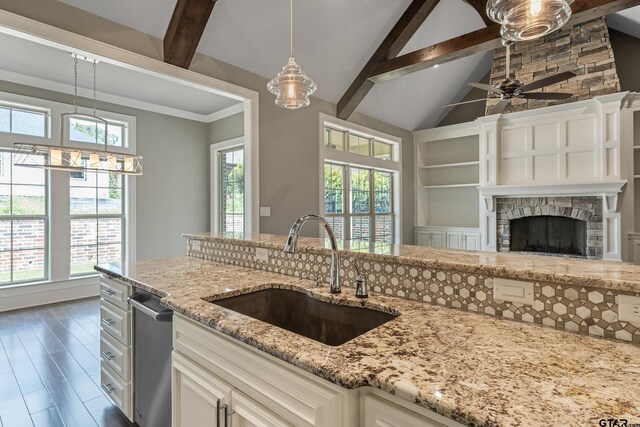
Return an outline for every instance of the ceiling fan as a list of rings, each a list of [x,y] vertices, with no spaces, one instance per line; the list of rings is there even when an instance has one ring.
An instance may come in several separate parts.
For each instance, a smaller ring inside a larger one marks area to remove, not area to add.
[[[508,41],[504,43],[506,47],[506,79],[494,85],[479,83],[468,83],[468,85],[490,92],[490,98],[499,98],[500,100],[491,110],[488,114],[497,114],[503,112],[507,106],[511,103],[514,98],[552,100],[560,100],[569,98],[574,95],[570,93],[550,92],[529,92],[538,89],[564,81],[576,76],[575,73],[568,71],[556,74],[525,84],[519,80],[511,77],[510,62],[510,47],[513,42]],[[488,99],[486,98],[461,102],[445,105],[442,107],[447,107],[476,102],[485,101]]]

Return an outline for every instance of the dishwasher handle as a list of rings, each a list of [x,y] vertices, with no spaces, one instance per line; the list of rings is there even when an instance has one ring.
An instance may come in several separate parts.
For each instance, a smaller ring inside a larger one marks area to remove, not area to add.
[[[130,306],[151,317],[156,321],[165,322],[171,322],[173,313],[172,310],[167,309],[166,311],[159,312],[149,307],[135,298],[135,294],[128,298],[128,302]]]

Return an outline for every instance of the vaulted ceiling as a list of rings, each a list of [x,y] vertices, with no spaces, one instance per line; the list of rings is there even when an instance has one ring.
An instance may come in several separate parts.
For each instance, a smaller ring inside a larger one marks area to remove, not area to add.
[[[297,61],[318,84],[317,97],[335,103],[339,101],[347,89],[409,5],[412,0],[296,0],[294,4],[295,28],[295,53]],[[268,78],[273,77],[285,63],[288,53],[288,0],[217,0],[198,46],[198,51],[204,54]],[[468,91],[467,82],[480,80],[490,69],[491,52],[484,52],[377,84],[357,107],[357,111],[410,130],[426,128],[435,125],[447,112],[441,105],[460,100]],[[159,38],[165,37],[177,0],[60,0],[68,4]],[[435,8],[426,21],[404,47],[402,54],[462,35],[486,26],[481,15],[471,5],[479,1],[442,0]]]

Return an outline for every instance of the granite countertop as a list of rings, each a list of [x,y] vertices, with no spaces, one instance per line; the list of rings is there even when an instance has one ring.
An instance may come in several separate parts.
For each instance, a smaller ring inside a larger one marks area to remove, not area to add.
[[[117,266],[101,266],[96,269],[163,297],[163,304],[182,314],[345,388],[370,386],[379,388],[467,425],[482,426],[500,426],[597,425],[600,418],[627,418],[630,424],[640,422],[640,382],[631,379],[640,377],[640,346],[585,336],[534,325],[519,323],[459,310],[373,294],[364,302],[354,297],[352,288],[337,296],[329,294],[326,288],[317,289],[307,280],[186,257],[178,257],[138,262],[122,272]],[[211,304],[202,299],[217,299],[269,287],[277,287],[300,290],[323,300],[351,305],[364,305],[386,311],[395,310],[401,313],[399,317],[340,346],[332,347]]]
[[[360,242],[339,241],[339,249],[343,251],[356,252],[363,258],[460,271],[517,279],[569,284],[578,286],[595,287],[627,292],[640,292],[640,266],[628,263],[590,259],[570,258],[566,257],[533,255],[518,253],[508,253],[456,250],[406,245],[380,244],[364,245]],[[245,235],[240,234],[199,233],[183,235],[188,238],[218,240],[223,239],[255,246],[266,247],[281,250],[287,236],[264,234]],[[329,243],[317,238],[300,237],[298,247],[309,252],[324,253],[328,251]]]

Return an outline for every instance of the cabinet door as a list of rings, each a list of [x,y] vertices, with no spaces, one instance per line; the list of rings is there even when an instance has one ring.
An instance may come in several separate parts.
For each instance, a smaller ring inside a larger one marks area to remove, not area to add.
[[[364,413],[364,427],[446,427],[445,425],[431,419],[422,416],[395,404],[384,400],[372,395],[366,395],[364,404],[365,408]]]
[[[228,403],[232,387],[195,363],[173,351],[172,358],[172,427],[220,427],[221,408]]]
[[[431,246],[431,242],[430,233],[428,232],[424,232],[420,231],[422,232],[417,232],[417,237],[416,239],[417,245],[422,246]]]
[[[462,249],[464,248],[463,239],[463,233],[449,232],[447,234],[447,248],[452,249]]]
[[[431,232],[431,242],[430,246],[437,248],[446,248],[447,246],[447,233],[445,232]]]
[[[270,427],[291,426],[293,425],[278,416],[278,415],[249,397],[237,390],[231,391],[231,403],[229,409],[229,413],[232,427]],[[226,422],[222,426],[227,427]]]
[[[480,244],[480,235],[476,233],[466,233],[464,236],[464,249],[469,250],[479,250]]]

